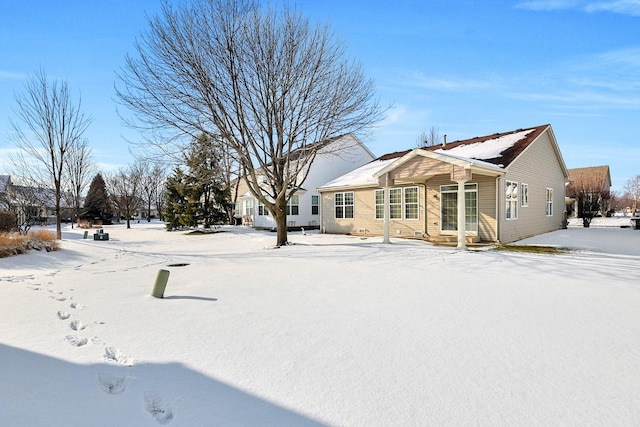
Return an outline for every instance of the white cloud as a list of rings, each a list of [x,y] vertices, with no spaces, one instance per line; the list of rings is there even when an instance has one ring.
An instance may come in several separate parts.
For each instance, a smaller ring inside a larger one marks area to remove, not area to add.
[[[404,81],[407,85],[424,89],[444,91],[462,91],[488,89],[496,86],[495,82],[489,78],[483,79],[459,77],[449,77],[445,78],[437,76],[429,76],[419,72],[413,72],[406,75]]]
[[[0,80],[22,80],[28,77],[28,75],[27,74],[12,72],[0,70]]]
[[[571,9],[582,10],[590,13],[599,12],[608,12],[634,16],[640,16],[640,0],[619,0],[591,2],[587,1],[565,0],[534,0],[517,3],[516,8],[538,11],[550,11]]]
[[[606,1],[594,3],[590,3],[585,6],[585,10],[589,12],[597,12],[604,11],[627,15],[640,17],[640,0],[618,0],[616,1]]]
[[[515,6],[518,8],[531,10],[538,11],[547,11],[567,9],[573,8],[579,5],[580,2],[572,0],[539,0],[537,1],[528,1],[520,3]]]

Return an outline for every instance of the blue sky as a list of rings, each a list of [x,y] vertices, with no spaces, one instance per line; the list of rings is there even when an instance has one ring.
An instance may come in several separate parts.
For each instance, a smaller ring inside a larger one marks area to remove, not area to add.
[[[363,140],[376,155],[414,147],[421,132],[434,127],[450,141],[551,123],[568,168],[609,164],[615,191],[622,191],[627,179],[640,173],[640,0],[544,1],[474,1],[300,0],[290,2],[316,23],[329,23],[336,34],[346,42],[348,54],[363,64],[366,74],[375,80],[381,104],[388,107],[385,120]],[[83,111],[95,119],[86,134],[100,169],[110,170],[132,162],[128,140],[140,140],[135,132],[123,126],[116,112],[115,73],[124,63],[125,53],[133,53],[134,39],[147,28],[146,15],[160,11],[160,1],[83,0],[31,1],[1,0],[0,29],[0,170],[8,150],[12,149],[10,119],[15,118],[13,93],[23,91],[26,78],[42,67],[49,76],[67,80],[75,96],[82,96]]]

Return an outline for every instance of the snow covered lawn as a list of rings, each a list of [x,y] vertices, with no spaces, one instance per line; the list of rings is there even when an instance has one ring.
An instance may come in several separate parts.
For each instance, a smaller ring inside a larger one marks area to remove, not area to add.
[[[291,233],[292,246],[272,250],[276,235],[240,227],[225,227],[222,233],[203,235],[168,233],[158,223],[106,227],[110,241],[83,240],[83,230],[64,229],[62,249],[51,253],[34,252],[0,260],[0,424],[15,426],[238,426],[261,425],[421,426],[428,425],[538,426],[545,425],[616,426],[640,425],[640,231],[616,228],[570,228],[519,242],[576,248],[570,254],[546,255],[486,250],[462,252],[418,241],[394,240],[392,245],[383,245],[380,238]],[[171,271],[164,300],[149,296],[159,268]]]

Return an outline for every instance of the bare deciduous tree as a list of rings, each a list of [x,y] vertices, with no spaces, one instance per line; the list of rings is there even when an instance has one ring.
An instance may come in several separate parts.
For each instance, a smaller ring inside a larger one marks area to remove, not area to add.
[[[117,89],[118,98],[136,115],[129,123],[151,132],[149,140],[170,142],[161,146],[169,151],[177,138],[185,134],[196,137],[202,133],[220,137],[235,153],[250,191],[274,216],[277,226],[277,247],[287,243],[286,207],[291,195],[300,189],[322,141],[342,134],[367,130],[380,119],[380,110],[374,98],[374,84],[366,78],[360,65],[345,58],[345,47],[326,26],[312,26],[300,13],[288,8],[277,10],[253,0],[194,0],[190,5],[175,9],[166,4],[161,15],[150,19],[150,29],[136,42],[137,58],[129,57],[119,77],[124,86]]]
[[[78,220],[81,212],[82,200],[82,195],[88,187],[96,172],[95,164],[91,160],[91,150],[86,139],[85,139],[72,146],[66,159],[67,187],[67,191],[64,192],[68,205],[73,207],[75,214],[74,222]]]
[[[628,179],[626,184],[624,188],[626,193],[631,201],[631,207],[633,215],[636,216],[640,202],[640,174]]]
[[[141,163],[136,163],[125,168],[121,168],[116,172],[107,176],[107,189],[112,202],[116,209],[118,215],[124,216],[127,229],[131,228],[130,221],[132,217],[140,207],[141,203],[140,190],[140,184],[142,173]]]
[[[433,126],[427,131],[422,131],[416,142],[416,147],[421,148],[427,146],[433,146],[438,145],[442,143],[442,138],[439,131]]]
[[[53,188],[54,194],[57,238],[61,239],[61,201],[66,177],[65,165],[69,154],[78,143],[91,122],[90,118],[82,113],[80,99],[76,105],[71,101],[71,93],[66,81],[49,81],[43,69],[26,81],[24,94],[14,96],[17,106],[15,112],[23,127],[16,121],[11,122],[16,135],[16,144],[20,151],[12,160],[13,165],[19,170],[20,175],[29,180],[34,186]]]

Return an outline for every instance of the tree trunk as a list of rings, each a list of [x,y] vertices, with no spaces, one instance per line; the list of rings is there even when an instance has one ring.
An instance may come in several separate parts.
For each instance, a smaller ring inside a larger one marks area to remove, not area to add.
[[[276,246],[279,247],[283,246],[287,244],[287,218],[286,211],[281,209],[277,209],[277,211],[274,217],[275,218],[277,233],[277,241]]]
[[[59,197],[56,203],[55,209],[56,215],[56,237],[57,241],[62,239],[61,228],[61,213],[60,202]]]

